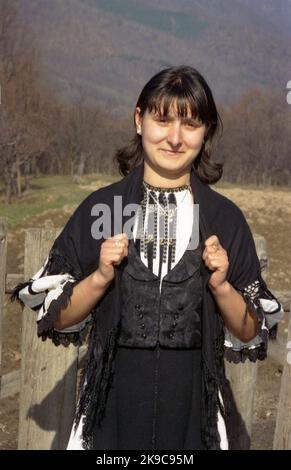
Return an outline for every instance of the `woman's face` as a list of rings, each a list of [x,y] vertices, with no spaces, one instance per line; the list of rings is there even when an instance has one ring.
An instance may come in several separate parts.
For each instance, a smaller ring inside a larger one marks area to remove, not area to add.
[[[137,129],[141,129],[142,142],[145,155],[145,164],[149,165],[152,171],[165,178],[173,179],[189,172],[191,168],[192,163],[198,155],[201,149],[206,130],[206,126],[193,118],[181,118],[171,111],[168,116],[164,118],[147,110],[142,118],[140,116],[140,108],[136,108],[135,118]]]

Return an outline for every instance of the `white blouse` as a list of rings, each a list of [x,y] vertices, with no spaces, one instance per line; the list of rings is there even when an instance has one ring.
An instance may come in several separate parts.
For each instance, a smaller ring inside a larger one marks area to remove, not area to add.
[[[194,215],[194,201],[191,188],[178,191],[163,190],[163,193],[167,199],[171,191],[175,194],[177,205],[174,216],[176,216],[175,233],[173,233],[175,240],[175,254],[171,264],[171,270],[179,262],[187,248],[192,231]],[[170,223],[165,216],[162,206],[158,203],[160,192],[157,188],[151,191],[155,194],[155,208],[157,215],[157,226],[156,241],[158,242],[158,236],[163,238],[165,230],[163,225],[167,223],[167,228],[169,237],[171,233],[170,228]],[[153,258],[153,265],[152,272],[158,276],[161,270],[161,281],[169,271],[168,267],[169,255],[169,243],[166,243],[167,249],[165,250],[166,254],[166,258],[161,260],[160,257],[159,243],[158,243],[155,255]],[[148,197],[145,198],[147,202],[145,207],[144,222],[142,228],[143,235],[151,231],[151,211]],[[140,258],[144,264],[149,268],[149,263],[146,251],[140,250]],[[133,232],[133,236],[134,242],[136,242],[140,218],[136,217]],[[151,190],[146,188],[147,196]]]

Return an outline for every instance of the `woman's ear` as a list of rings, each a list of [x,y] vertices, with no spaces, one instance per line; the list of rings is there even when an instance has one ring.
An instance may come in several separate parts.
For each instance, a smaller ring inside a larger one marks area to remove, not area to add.
[[[142,131],[141,130],[142,119],[141,118],[141,109],[138,107],[136,107],[135,114],[135,118],[136,130],[138,134],[141,134]]]

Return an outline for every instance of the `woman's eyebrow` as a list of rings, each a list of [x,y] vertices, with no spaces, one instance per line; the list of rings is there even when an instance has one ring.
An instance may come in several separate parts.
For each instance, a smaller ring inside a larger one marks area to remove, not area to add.
[[[182,124],[202,124],[198,118],[192,117],[188,117],[164,116],[160,116],[167,119],[171,122],[176,120],[174,119],[178,119],[181,120]]]
[[[162,109],[152,109],[150,112],[151,115],[155,118],[161,118],[166,119],[170,121],[172,121],[176,119],[181,119],[182,122],[201,122],[198,116],[184,116],[186,117],[177,116],[176,114],[168,113],[170,112],[165,113]]]
[[[181,118],[182,122],[193,122],[198,123],[201,121],[196,117],[189,117],[187,118]]]
[[[191,122],[192,123],[198,123],[200,122],[198,118],[190,117],[178,117],[181,121],[183,123],[187,123]],[[175,120],[177,117],[175,116],[166,115],[162,114],[158,114],[159,119],[160,118],[164,118],[171,122]]]

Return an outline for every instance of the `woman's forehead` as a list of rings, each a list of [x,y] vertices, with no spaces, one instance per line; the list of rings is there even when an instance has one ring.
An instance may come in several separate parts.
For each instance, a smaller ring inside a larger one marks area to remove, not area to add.
[[[165,99],[160,101],[152,104],[152,106],[148,108],[149,113],[154,114],[165,115],[175,117],[197,117],[197,109],[192,107],[190,103],[183,100],[183,103],[178,103],[176,98],[171,101],[165,103]]]

